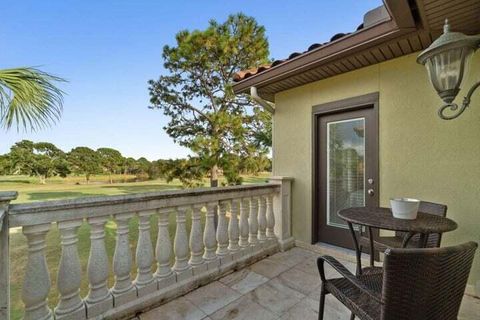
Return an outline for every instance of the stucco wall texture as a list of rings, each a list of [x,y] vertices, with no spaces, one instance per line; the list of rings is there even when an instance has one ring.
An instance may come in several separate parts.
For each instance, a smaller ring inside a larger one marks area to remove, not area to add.
[[[311,230],[312,220],[312,154],[313,150],[312,135],[312,106],[379,91],[379,161],[380,205],[389,206],[390,197],[412,197],[448,205],[448,216],[458,222],[459,228],[444,235],[442,245],[452,245],[472,240],[480,243],[480,91],[474,94],[471,105],[460,118],[449,121],[441,120],[437,115],[437,109],[443,103],[429,82],[425,67],[416,63],[417,53],[278,93],[275,98],[276,110],[274,117],[273,174],[294,177],[292,203],[292,233],[296,239],[310,243],[312,238]],[[474,56],[469,72],[456,101],[461,102],[463,97],[474,82],[480,80],[480,53]],[[480,249],[476,255],[469,281],[471,288],[476,288],[476,294],[480,296]]]

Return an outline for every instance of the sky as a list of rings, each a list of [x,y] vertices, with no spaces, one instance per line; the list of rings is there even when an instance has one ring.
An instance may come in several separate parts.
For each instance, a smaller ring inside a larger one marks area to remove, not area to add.
[[[328,41],[334,33],[354,31],[362,21],[364,13],[382,4],[381,0],[313,0],[309,1],[261,0],[190,0],[160,1],[66,0],[2,0],[2,16],[0,24],[0,68],[34,66],[68,80],[61,88],[66,92],[63,115],[60,122],[50,128],[33,133],[0,131],[0,154],[8,152],[11,145],[23,139],[52,142],[63,150],[68,151],[77,146],[87,146],[91,148],[110,147],[117,149],[125,156],[137,158],[144,156],[149,160],[184,157],[189,154],[189,150],[175,144],[162,128],[169,122],[161,111],[148,109],[149,101],[147,81],[165,74],[161,53],[164,45],[174,45],[175,34],[182,29],[205,29],[210,19],[223,22],[229,14],[240,12],[255,17],[259,24],[264,25],[269,42],[271,58],[281,59],[296,51],[305,51],[311,43]]]

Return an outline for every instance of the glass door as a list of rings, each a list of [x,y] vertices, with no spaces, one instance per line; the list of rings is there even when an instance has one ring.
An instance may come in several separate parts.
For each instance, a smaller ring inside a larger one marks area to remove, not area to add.
[[[328,226],[343,228],[348,228],[345,222],[336,215],[338,211],[345,208],[365,206],[365,138],[364,134],[365,122],[365,117],[351,119],[327,122],[327,147],[326,154],[327,166],[326,170],[327,188],[326,194],[327,198],[326,204],[327,220],[326,222]]]
[[[317,237],[318,241],[349,248],[353,248],[353,243],[346,223],[336,215],[338,211],[349,207],[378,206],[378,128],[375,110],[372,105],[358,110],[324,115],[317,118],[317,148],[316,156],[317,174],[316,181],[316,208],[318,216],[318,232]]]

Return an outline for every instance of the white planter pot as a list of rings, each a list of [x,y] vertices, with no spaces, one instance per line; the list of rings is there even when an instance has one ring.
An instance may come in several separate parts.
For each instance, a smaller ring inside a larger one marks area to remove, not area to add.
[[[416,219],[419,206],[420,200],[408,198],[395,198],[390,200],[391,207],[392,213],[395,218],[411,220]]]

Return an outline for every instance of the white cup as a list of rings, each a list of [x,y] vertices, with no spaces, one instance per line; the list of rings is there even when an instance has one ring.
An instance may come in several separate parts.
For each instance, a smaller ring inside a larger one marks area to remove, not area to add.
[[[404,219],[411,220],[416,219],[419,206],[420,200],[409,198],[391,198],[390,203],[393,217],[400,219]]]

